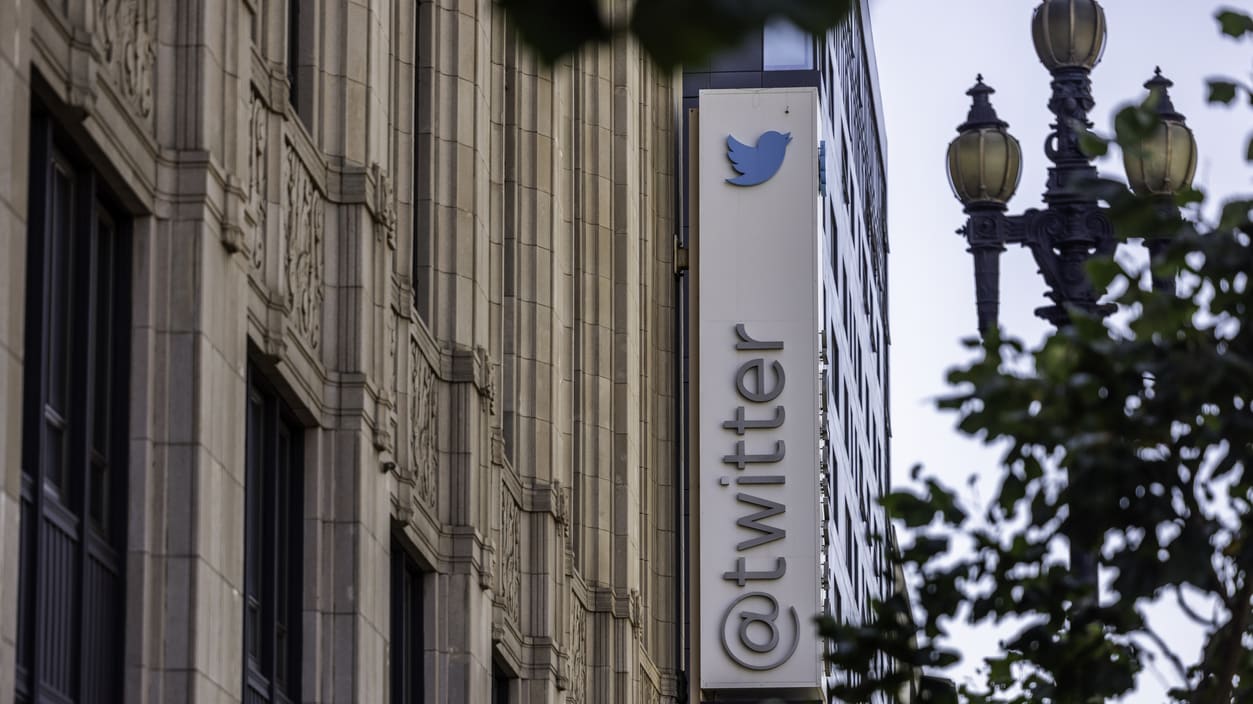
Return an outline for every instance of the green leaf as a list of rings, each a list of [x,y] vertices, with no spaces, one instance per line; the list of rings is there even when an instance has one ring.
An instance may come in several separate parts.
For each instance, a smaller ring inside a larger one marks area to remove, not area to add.
[[[915,495],[904,492],[895,492],[882,497],[881,502],[890,516],[903,521],[908,528],[916,528],[926,525],[931,522],[939,510],[928,502]]]
[[[1241,38],[1246,34],[1253,34],[1253,18],[1242,12],[1231,10],[1222,10],[1215,15],[1222,33],[1237,39]]]
[[[596,0],[498,0],[512,26],[541,59],[550,64],[589,43],[607,41],[610,36],[610,28],[601,14]]]
[[[852,0],[773,0],[635,0],[630,19],[630,29],[647,53],[663,68],[673,68],[682,65],[690,67],[700,66],[717,52],[736,48],[744,38],[757,31],[768,21],[778,18],[785,19],[816,36],[825,36],[826,31],[846,19],[852,7]]]
[[[1183,207],[1195,203],[1200,203],[1204,202],[1205,196],[1204,192],[1194,187],[1186,189],[1176,194],[1175,199],[1176,205]],[[1250,148],[1253,149],[1253,143],[1251,143]],[[1250,159],[1253,160],[1253,155]]]
[[[1002,686],[1008,686],[1013,683],[1013,679],[1011,667],[1011,661],[1007,658],[994,658],[987,661],[989,667],[988,674],[989,680],[995,684]]]
[[[1115,117],[1115,131],[1118,143],[1125,149],[1138,147],[1138,143],[1150,135],[1160,122],[1160,118],[1154,110],[1142,105],[1132,105],[1119,110]]]
[[[541,59],[550,64],[581,49],[584,45],[602,43],[629,31],[651,59],[666,70],[680,66],[699,67],[719,52],[735,49],[746,38],[774,19],[784,19],[819,37],[848,18],[854,0],[634,0],[628,25],[610,21],[618,15],[603,14],[599,0],[496,0],[505,12],[508,24]]]
[[[1080,135],[1079,141],[1081,150],[1089,157],[1094,158],[1105,156],[1108,152],[1108,141],[1091,132],[1085,132]]]
[[[1235,200],[1224,204],[1219,225],[1220,229],[1229,229],[1246,224],[1250,221],[1250,214],[1253,209],[1253,200]]]
[[[1207,100],[1211,103],[1216,103],[1229,104],[1235,99],[1237,86],[1234,82],[1223,80],[1208,80],[1209,94]]]

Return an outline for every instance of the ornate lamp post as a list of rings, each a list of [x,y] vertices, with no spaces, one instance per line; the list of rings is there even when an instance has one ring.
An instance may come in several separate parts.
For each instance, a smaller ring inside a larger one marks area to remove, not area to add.
[[[1021,149],[991,105],[990,96],[994,91],[980,77],[968,93],[972,98],[971,111],[949,147],[947,165],[950,183],[969,219],[959,231],[966,239],[974,261],[979,330],[983,333],[996,329],[999,303],[999,258],[1007,243],[1020,244],[1030,249],[1049,289],[1047,295],[1054,304],[1037,309],[1036,314],[1060,327],[1069,324],[1068,308],[1100,317],[1110,314],[1114,306],[1099,303],[1099,296],[1086,274],[1085,263],[1094,253],[1111,254],[1116,245],[1107,211],[1082,184],[1097,177],[1096,167],[1079,146],[1080,133],[1092,124],[1087,117],[1093,106],[1090,72],[1102,56],[1106,34],[1105,13],[1096,0],[1042,0],[1031,21],[1036,54],[1052,75],[1052,95],[1048,108],[1056,117],[1043,151],[1052,163],[1043,197],[1045,209],[1030,209],[1019,215],[1006,215],[1006,204],[1017,188],[1021,172]],[[1196,144],[1184,118],[1174,109],[1167,92],[1172,83],[1158,72],[1146,85],[1162,123],[1136,148],[1123,149],[1129,183],[1137,193],[1162,196],[1164,207],[1174,208],[1172,195],[1190,187],[1196,164]],[[1164,243],[1150,239],[1150,249],[1157,250]]]

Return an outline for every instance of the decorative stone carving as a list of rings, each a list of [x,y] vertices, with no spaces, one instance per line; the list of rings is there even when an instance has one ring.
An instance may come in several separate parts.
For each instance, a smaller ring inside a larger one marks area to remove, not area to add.
[[[483,545],[483,555],[482,568],[479,572],[479,584],[481,588],[488,589],[494,586],[499,590],[500,586],[496,581],[496,576],[499,572],[498,558],[496,549],[492,543],[488,542]],[[497,627],[493,623],[493,638],[498,639],[496,631]]]
[[[559,481],[554,481],[554,515],[564,537],[568,540],[570,533],[570,490],[562,485]]]
[[[437,393],[435,375],[416,345],[411,342],[408,421],[410,429],[409,440],[409,459],[414,473],[417,499],[434,511],[438,495],[437,472],[438,457],[436,445],[436,427]]]
[[[586,610],[580,605],[576,603],[573,608],[571,631],[570,646],[572,653],[568,661],[570,670],[567,674],[569,685],[566,698],[567,704],[585,704],[587,687],[586,628]]]
[[[392,309],[387,316],[388,330],[387,359],[388,367],[384,375],[384,390],[383,394],[386,402],[389,406],[394,407],[396,396],[399,390],[399,371],[398,366],[400,317]]]
[[[152,36],[155,4],[148,0],[98,0],[96,6],[96,23],[102,39],[104,61],[121,95],[134,109],[139,116],[146,119],[151,116],[153,105],[153,67],[155,59],[155,47]]]
[[[519,618],[521,586],[521,572],[520,507],[510,492],[502,486],[501,495],[501,540],[500,579],[499,584],[500,596],[506,611],[516,622]]]
[[[286,303],[297,330],[308,341],[310,348],[316,350],[320,343],[321,312],[324,298],[323,281],[324,245],[323,241],[324,219],[322,197],[297,154],[289,148],[286,155],[286,185],[284,191],[284,201],[285,287]]]
[[[484,358],[486,367],[486,388],[489,412],[493,416],[497,416],[497,400],[499,393],[499,369],[500,365],[494,362],[489,354],[485,354]]]
[[[381,231],[385,234],[388,247],[394,250],[396,246],[396,232],[397,218],[395,191],[390,173],[376,162],[373,166],[375,178],[375,211],[378,215],[378,219]]]
[[[250,93],[249,107],[248,172],[248,205],[255,219],[248,243],[250,261],[256,270],[260,270],[264,262],[265,248],[266,182],[268,110],[254,88]]]

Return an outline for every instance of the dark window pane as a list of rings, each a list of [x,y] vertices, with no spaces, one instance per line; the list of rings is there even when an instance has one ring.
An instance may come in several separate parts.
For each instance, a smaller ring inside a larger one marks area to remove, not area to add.
[[[300,452],[300,429],[289,420],[282,401],[253,368],[249,370],[246,452],[245,587],[247,594],[244,619],[246,702],[297,701],[299,685],[300,639],[299,633],[301,529],[299,512],[303,473]]]
[[[43,460],[44,480],[53,486],[59,488],[62,484],[66,455],[64,425],[63,420],[53,412],[49,413],[46,421],[47,425],[43,440],[44,447]]]
[[[261,400],[252,394],[250,390],[246,416],[246,502],[245,567],[245,650],[250,659],[259,659],[260,601],[261,597],[259,588],[260,548],[259,533],[255,528],[260,522],[261,488],[259,480],[261,469],[261,449],[263,409]]]
[[[424,655],[422,609],[423,599],[421,583],[422,574],[400,543],[393,538],[391,563],[392,568],[391,661],[392,704],[417,704],[423,701],[424,682],[423,675],[423,663]]]
[[[299,73],[298,69],[301,50],[300,42],[301,36],[300,29],[301,25],[300,10],[301,0],[287,0],[287,77],[289,84],[289,102],[299,112]]]
[[[94,305],[95,327],[93,343],[94,386],[93,393],[92,447],[103,456],[108,456],[111,421],[109,410],[113,377],[111,373],[111,353],[117,324],[114,300],[115,275],[114,268],[114,234],[112,222],[102,215],[98,218],[96,251],[98,266],[95,275],[95,288]]]
[[[89,504],[89,516],[96,531],[106,538],[110,535],[108,519],[109,515],[108,507],[111,492],[109,490],[109,473],[107,464],[100,458],[93,458],[90,469],[88,493],[90,499]]]
[[[117,270],[127,251],[127,241],[104,204],[107,200],[90,165],[81,159],[38,104],[32,114],[27,264],[26,361],[24,368],[23,468],[16,688],[18,701],[105,704],[119,700],[123,663],[125,504],[121,499],[125,477],[114,468],[126,467],[125,444],[113,438],[126,414],[126,300],[123,284],[130,281]]]
[[[509,688],[510,686],[510,678],[498,667],[493,665],[492,698],[492,704],[510,704]]]
[[[46,295],[49,302],[47,354],[47,404],[62,416],[66,415],[69,370],[67,360],[70,341],[71,253],[74,193],[73,176],[60,161],[53,164],[49,209],[49,226],[46,239],[48,268],[48,290]]]

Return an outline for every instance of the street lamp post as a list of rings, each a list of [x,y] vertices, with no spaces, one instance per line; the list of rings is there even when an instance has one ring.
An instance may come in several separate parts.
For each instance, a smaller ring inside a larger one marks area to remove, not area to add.
[[[999,304],[999,258],[1006,244],[1021,244],[1030,250],[1046,282],[1051,305],[1036,309],[1036,314],[1059,327],[1069,325],[1071,309],[1096,318],[1108,315],[1115,307],[1099,303],[1099,296],[1086,273],[1085,264],[1093,254],[1112,254],[1116,244],[1109,215],[1086,185],[1098,176],[1091,159],[1080,147],[1080,135],[1092,125],[1087,116],[1093,107],[1090,73],[1102,56],[1106,36],[1105,13],[1096,0],[1042,0],[1032,19],[1032,34],[1037,55],[1052,75],[1052,96],[1047,107],[1056,117],[1043,151],[1052,163],[1043,199],[1047,207],[1013,215],[1006,214],[1006,204],[1016,189],[1021,175],[1021,149],[991,105],[992,90],[980,77],[968,92],[973,102],[967,121],[958,127],[959,136],[949,145],[947,166],[950,183],[969,219],[958,232],[966,238],[974,261],[979,330],[983,334],[996,330]],[[1164,207],[1173,208],[1173,195],[1190,186],[1196,163],[1196,145],[1189,127],[1171,103],[1167,90],[1171,85],[1159,72],[1147,84],[1150,104],[1155,105],[1161,124],[1138,145],[1124,145],[1124,160],[1130,184],[1137,193],[1161,197]],[[1146,238],[1154,253],[1165,245],[1160,239]]]
[[[1117,244],[1110,218],[1087,184],[1097,177],[1097,170],[1080,145],[1081,134],[1092,126],[1087,116],[1093,107],[1090,73],[1102,56],[1106,36],[1105,13],[1096,0],[1042,0],[1032,18],[1032,34],[1037,55],[1052,76],[1052,97],[1047,105],[1055,118],[1043,152],[1052,163],[1043,198],[1046,207],[1008,216],[1006,205],[1016,189],[1021,175],[1021,149],[991,105],[992,90],[980,75],[968,94],[972,99],[971,111],[949,147],[947,164],[950,183],[969,219],[960,230],[973,254],[979,331],[985,336],[996,331],[999,302],[999,259],[1007,244],[1021,244],[1030,250],[1048,287],[1049,305],[1036,309],[1036,314],[1060,328],[1070,325],[1071,310],[1102,319],[1114,310],[1114,305],[1103,304],[1085,269],[1086,262],[1096,254],[1112,254]],[[1159,125],[1136,145],[1123,145],[1124,163],[1131,188],[1139,195],[1160,199],[1160,207],[1177,215],[1174,195],[1190,187],[1196,164],[1196,144],[1183,116],[1174,109],[1167,91],[1172,84],[1158,72],[1145,86],[1150,92],[1147,104],[1155,107]],[[1093,590],[1088,603],[1094,603],[1097,580],[1096,553],[1080,547],[1094,542],[1072,534],[1070,555],[1072,575]],[[1159,233],[1149,233],[1145,240],[1154,256],[1166,246]],[[1174,282],[1154,280],[1158,288],[1172,287]]]

